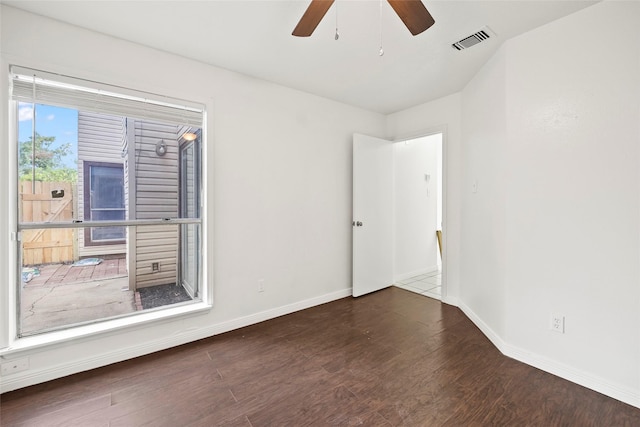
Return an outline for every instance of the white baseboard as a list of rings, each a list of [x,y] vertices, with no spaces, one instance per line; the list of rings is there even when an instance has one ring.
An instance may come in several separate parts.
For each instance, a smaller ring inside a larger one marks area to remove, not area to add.
[[[457,307],[459,307],[459,299],[456,297],[448,296],[444,296],[441,298],[441,302],[450,305]]]
[[[403,273],[396,275],[395,274],[394,281],[396,282],[411,278],[419,275],[424,274],[435,272],[439,270],[439,266],[438,265],[434,265],[425,268],[413,271],[407,273]]]
[[[338,291],[245,316],[174,335],[124,348],[120,348],[91,357],[40,369],[33,369],[3,377],[0,383],[0,393],[3,393],[100,367],[126,360],[220,334],[322,304],[346,297],[351,295],[351,287]]]
[[[522,349],[507,343],[498,335],[467,306],[460,300],[457,305],[465,314],[483,333],[497,348],[504,355],[567,380],[605,395],[633,406],[640,408],[640,391],[615,384],[599,377],[574,368],[554,360]]]

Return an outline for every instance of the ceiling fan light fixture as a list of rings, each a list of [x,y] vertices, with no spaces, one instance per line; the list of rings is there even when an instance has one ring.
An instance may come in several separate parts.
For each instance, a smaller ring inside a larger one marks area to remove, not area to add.
[[[433,25],[435,21],[424,5],[422,0],[387,0],[412,35],[418,35]],[[335,0],[311,0],[311,2],[293,31],[292,35],[299,37],[310,37]]]
[[[292,33],[292,35],[299,37],[309,37],[313,32],[335,0],[312,0]]]

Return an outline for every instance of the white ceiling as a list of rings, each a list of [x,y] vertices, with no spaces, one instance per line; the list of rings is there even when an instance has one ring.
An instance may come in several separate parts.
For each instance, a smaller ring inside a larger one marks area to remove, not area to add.
[[[410,34],[385,0],[382,5],[382,33],[384,56],[378,56],[380,36],[380,1],[337,0],[310,38],[295,38],[290,34],[308,5],[309,0],[153,1],[3,1],[5,4],[72,24],[266,80],[380,113],[393,113],[459,91],[505,40],[591,5],[597,1],[559,0],[423,1],[436,21],[434,26],[416,37]],[[489,40],[466,50],[456,51],[451,44],[479,30],[487,26],[497,35]],[[340,39],[334,40],[337,4]]]

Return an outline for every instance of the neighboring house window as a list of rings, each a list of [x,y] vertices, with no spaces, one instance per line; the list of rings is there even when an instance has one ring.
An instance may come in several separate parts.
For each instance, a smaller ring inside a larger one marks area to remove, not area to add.
[[[171,312],[182,312],[200,308],[209,298],[204,282],[202,202],[203,140],[204,105],[14,66],[11,70],[11,97],[16,109],[17,122],[16,133],[18,173],[15,178],[18,189],[17,257],[19,261],[16,287],[17,301],[16,332],[20,337],[120,318],[131,318],[150,309],[177,308]]]
[[[125,220],[124,174],[122,164],[115,164],[84,161],[84,199],[85,219],[92,221],[108,221]],[[98,228],[85,228],[85,245],[114,244],[125,243],[125,227],[100,227]]]

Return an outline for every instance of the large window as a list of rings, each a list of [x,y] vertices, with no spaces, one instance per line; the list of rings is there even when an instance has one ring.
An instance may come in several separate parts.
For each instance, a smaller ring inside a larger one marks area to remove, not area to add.
[[[18,120],[17,129],[18,241],[17,328],[18,336],[24,336],[189,304],[202,301],[202,221],[201,214],[202,126],[205,108],[201,105],[29,69],[12,67],[12,96]]]

